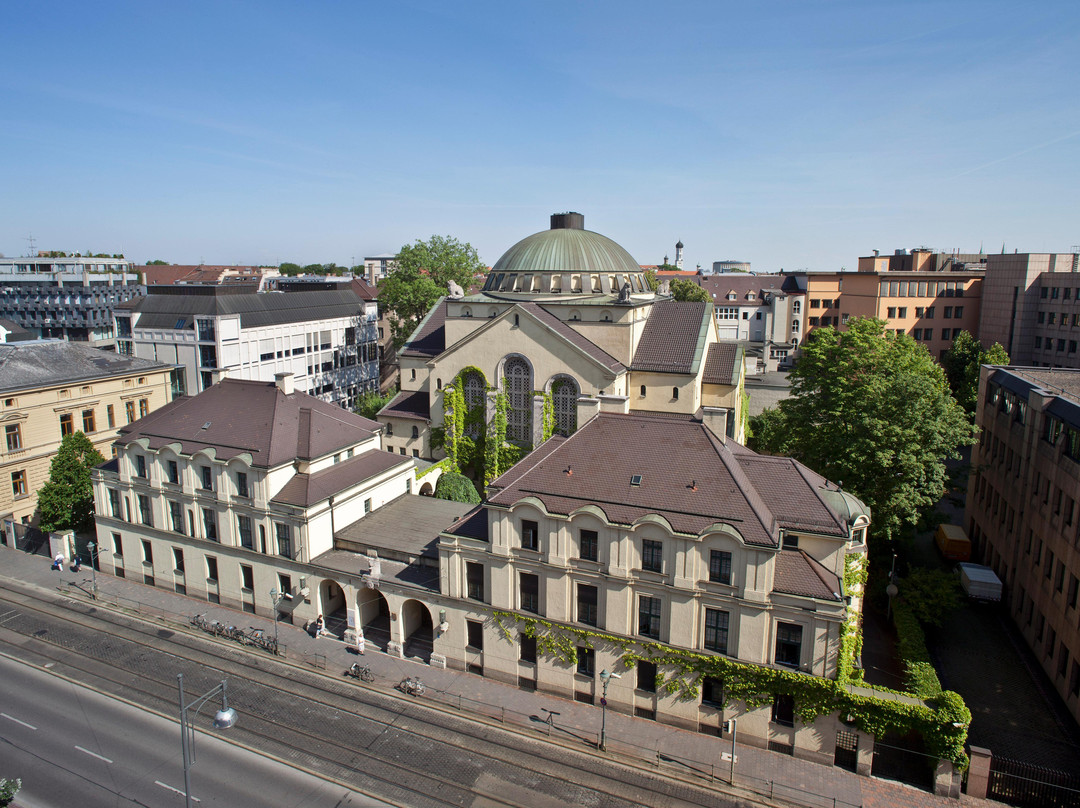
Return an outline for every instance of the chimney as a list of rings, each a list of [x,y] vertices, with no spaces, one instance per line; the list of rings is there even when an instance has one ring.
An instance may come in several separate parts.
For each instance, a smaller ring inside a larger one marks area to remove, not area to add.
[[[584,230],[584,215],[576,212],[567,212],[563,213],[552,214],[550,218],[550,229],[569,229]]]
[[[878,249],[874,249],[873,252],[874,256],[877,257],[879,256],[879,251]]]
[[[275,374],[275,385],[286,395],[290,395],[294,393],[294,374],[291,372],[280,372]]]
[[[722,443],[726,443],[729,415],[729,408],[704,406],[702,409],[702,421],[703,425],[716,435]]]

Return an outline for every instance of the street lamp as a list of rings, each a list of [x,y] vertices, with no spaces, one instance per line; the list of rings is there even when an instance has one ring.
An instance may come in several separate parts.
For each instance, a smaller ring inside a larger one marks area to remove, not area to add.
[[[90,555],[92,575],[92,598],[96,601],[98,592],[96,581],[96,569],[97,559],[96,552],[97,546],[95,542],[91,541],[86,545]]]
[[[274,643],[274,653],[278,656],[278,606],[285,598],[284,594],[280,593],[276,588],[272,588],[269,593],[273,604]]]
[[[235,710],[228,707],[226,690],[227,680],[223,680],[210,691],[191,702],[185,704],[185,695],[182,674],[178,674],[179,698],[184,781],[185,805],[191,808],[192,802],[190,790],[190,767],[196,762],[194,746],[195,736],[195,727],[188,721],[187,714],[188,710],[194,709],[196,715],[206,701],[221,691],[221,709],[216,712],[213,722],[214,729],[228,729],[236,723],[237,715]]]
[[[605,669],[600,672],[600,677],[602,684],[602,696],[601,700],[602,714],[602,722],[600,738],[598,748],[602,751],[606,751],[606,714],[608,686],[611,678],[619,679],[622,675],[609,672]]]
[[[897,554],[893,552],[892,561],[892,567],[889,576],[889,582],[886,588],[886,592],[888,596],[887,620],[891,619],[891,614],[893,598],[897,595],[899,591],[895,581],[895,569]]]

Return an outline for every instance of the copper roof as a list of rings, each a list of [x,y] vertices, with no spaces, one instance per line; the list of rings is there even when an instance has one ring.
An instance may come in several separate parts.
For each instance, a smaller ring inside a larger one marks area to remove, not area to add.
[[[493,483],[490,505],[508,507],[526,497],[537,497],[549,512],[566,515],[590,503],[602,509],[612,523],[629,525],[649,513],[663,516],[677,533],[695,536],[717,522],[733,526],[748,544],[777,548],[780,529],[799,529],[840,537],[847,536],[847,525],[814,490],[827,482],[792,459],[763,457],[729,440],[725,444],[701,423],[683,420],[600,413],[567,439],[550,440]]]
[[[685,374],[694,374],[704,354],[705,343],[711,322],[711,305],[707,303],[664,300],[652,306],[632,361],[632,370]]]
[[[712,343],[707,353],[703,377],[703,382],[711,384],[728,385],[738,385],[740,374],[740,365],[743,361],[743,350],[741,346],[735,343]]]
[[[783,550],[777,554],[774,569],[773,593],[793,595],[835,601],[842,600],[841,584],[838,576],[827,569],[803,550]]]
[[[375,477],[395,467],[403,467],[412,465],[412,458],[400,457],[387,452],[373,449],[312,474],[295,474],[271,500],[275,502],[302,507],[308,507]]]
[[[189,455],[204,449],[213,449],[219,459],[225,460],[246,453],[252,454],[252,465],[269,469],[299,459],[314,459],[351,447],[374,436],[382,427],[377,423],[300,392],[285,395],[274,383],[226,379],[197,396],[181,398],[120,429],[117,444],[126,445],[142,437],[155,450],[171,443],[180,443],[182,454]]]

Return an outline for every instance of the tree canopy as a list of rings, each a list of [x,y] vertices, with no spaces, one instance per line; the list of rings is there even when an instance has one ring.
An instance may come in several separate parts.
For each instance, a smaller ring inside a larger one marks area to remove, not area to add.
[[[952,347],[942,356],[942,365],[954,396],[959,404],[973,417],[976,409],[979,378],[979,369],[982,364],[1007,365],[1010,359],[1003,346],[995,342],[988,350],[966,330],[955,337]]]
[[[90,471],[94,467],[106,461],[102,455],[82,432],[75,432],[64,437],[50,467],[49,479],[38,493],[38,504],[40,515],[40,527],[47,531],[74,530],[83,534],[94,529],[94,505]]]
[[[397,395],[398,389],[395,387],[382,394],[378,391],[368,391],[363,393],[357,397],[353,410],[357,414],[375,421],[378,412],[390,402]]]
[[[812,330],[790,375],[793,396],[780,402],[778,410],[751,418],[751,449],[792,456],[857,496],[872,509],[873,535],[889,540],[905,527],[911,525],[945,493],[948,477],[945,460],[958,457],[960,447],[974,443],[975,429],[949,391],[944,372],[922,345],[907,335],[888,332],[884,320],[854,318],[844,332],[828,327]]]
[[[379,309],[385,311],[390,322],[395,345],[400,347],[439,298],[446,294],[449,282],[453,281],[467,291],[486,269],[472,246],[448,236],[433,236],[426,241],[417,240],[414,244],[403,246],[396,256],[392,268],[379,285]]]
[[[450,471],[442,473],[436,485],[434,496],[441,499],[452,501],[477,504],[481,502],[481,498],[474,485],[470,479],[461,473]]]
[[[710,298],[708,292],[699,285],[691,281],[679,278],[671,280],[670,286],[670,290],[674,299],[678,301],[705,302],[709,302]]]

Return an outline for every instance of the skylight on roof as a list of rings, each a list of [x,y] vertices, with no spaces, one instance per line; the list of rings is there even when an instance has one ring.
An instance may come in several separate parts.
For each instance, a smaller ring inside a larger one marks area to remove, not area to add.
[[[635,474],[631,478],[630,482],[631,486],[640,486],[642,482],[642,475]]]

